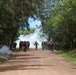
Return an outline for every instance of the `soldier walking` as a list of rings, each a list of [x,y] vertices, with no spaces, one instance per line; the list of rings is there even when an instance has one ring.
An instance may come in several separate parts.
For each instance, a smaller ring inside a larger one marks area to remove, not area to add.
[[[36,51],[37,49],[39,44],[38,44],[36,40],[34,44],[35,46]]]

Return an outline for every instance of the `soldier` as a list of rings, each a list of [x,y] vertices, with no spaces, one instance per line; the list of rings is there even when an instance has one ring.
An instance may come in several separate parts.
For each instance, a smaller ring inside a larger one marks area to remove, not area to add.
[[[38,44],[36,40],[34,44],[37,51],[37,49],[39,44]]]
[[[44,42],[42,42],[42,50],[44,50]]]
[[[26,52],[27,48],[27,44],[26,41],[23,41],[22,44],[22,50]]]
[[[48,50],[48,42],[44,42],[44,49],[47,50]]]
[[[27,41],[27,49],[29,50],[30,43],[31,42]]]
[[[53,48],[54,44],[51,40],[48,45],[49,50],[52,50],[53,52]]]
[[[50,42],[48,42],[48,49],[50,50],[51,49]]]
[[[17,43],[13,43],[13,46],[12,46],[15,50]]]
[[[19,46],[19,50],[23,49],[22,48],[22,45],[23,41],[20,41]]]

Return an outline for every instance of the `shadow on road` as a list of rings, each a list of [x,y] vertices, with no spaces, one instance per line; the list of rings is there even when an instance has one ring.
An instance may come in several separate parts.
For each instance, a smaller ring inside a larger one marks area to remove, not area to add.
[[[33,56],[29,54],[18,54],[14,53],[14,54],[11,55],[13,56],[17,56],[15,57],[20,56]]]
[[[41,67],[48,66],[54,66],[52,65],[42,65],[39,64],[35,65],[14,65],[2,67],[0,67],[0,72],[8,71],[9,69],[9,71],[12,70],[39,70],[43,68]]]
[[[14,70],[39,70],[44,68],[42,67],[49,66],[54,66],[52,65],[48,65],[39,63],[39,60],[43,59],[45,57],[36,56],[28,54],[20,53],[22,54],[14,54],[12,55],[17,57],[18,58],[8,61],[7,60],[4,64],[0,65],[0,72],[2,72]],[[2,65],[3,65],[3,66],[2,67]]]

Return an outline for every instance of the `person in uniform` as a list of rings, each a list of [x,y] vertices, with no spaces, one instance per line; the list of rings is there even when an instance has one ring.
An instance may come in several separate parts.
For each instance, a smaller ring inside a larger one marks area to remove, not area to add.
[[[38,44],[36,40],[34,44],[35,46],[36,51],[37,49],[39,44]]]

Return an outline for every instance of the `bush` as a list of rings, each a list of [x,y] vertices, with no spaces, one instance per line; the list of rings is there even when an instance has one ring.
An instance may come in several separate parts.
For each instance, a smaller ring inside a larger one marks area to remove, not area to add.
[[[70,54],[75,57],[76,57],[76,49],[75,49],[71,51],[69,51],[69,55]]]

